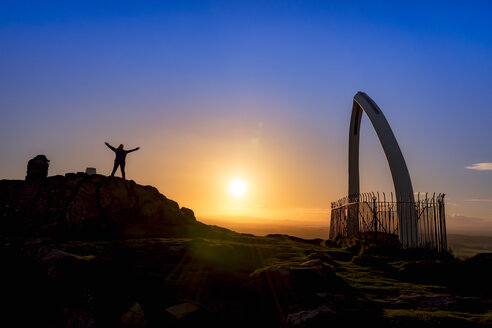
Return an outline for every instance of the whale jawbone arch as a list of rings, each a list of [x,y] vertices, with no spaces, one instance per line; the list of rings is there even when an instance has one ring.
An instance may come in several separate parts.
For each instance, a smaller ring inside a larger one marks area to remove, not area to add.
[[[360,125],[363,112],[366,113],[374,128],[385,154],[391,173],[394,186],[397,203],[399,234],[400,241],[404,247],[416,247],[418,244],[417,221],[417,214],[415,210],[415,203],[412,185],[408,169],[400,148],[390,126],[381,110],[377,105],[368,95],[363,92],[358,92],[354,97],[349,136],[349,187],[348,194],[349,198],[357,196],[360,192],[359,175],[359,155]],[[352,222],[348,222],[349,228],[352,232],[358,232],[358,217],[356,212],[349,216],[353,218]]]

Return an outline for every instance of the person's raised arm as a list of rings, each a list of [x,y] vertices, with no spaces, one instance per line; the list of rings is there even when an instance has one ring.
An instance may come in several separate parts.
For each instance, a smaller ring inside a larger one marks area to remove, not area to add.
[[[135,151],[140,149],[140,147],[137,147],[133,149],[127,151],[127,153]]]
[[[105,143],[111,150],[115,151],[117,150],[108,143],[106,141]]]

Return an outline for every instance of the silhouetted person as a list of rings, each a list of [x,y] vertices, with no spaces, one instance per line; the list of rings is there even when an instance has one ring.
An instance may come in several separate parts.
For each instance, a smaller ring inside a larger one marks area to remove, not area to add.
[[[126,155],[131,152],[138,150],[140,147],[135,148],[131,150],[124,150],[123,148],[123,144],[120,144],[118,148],[115,148],[108,144],[110,143],[105,142],[105,143],[109,148],[115,152],[116,156],[114,163],[114,166],[111,175],[113,177],[119,165],[122,174],[122,178],[125,179],[125,163]]]
[[[34,181],[38,181],[43,179],[47,177],[48,173],[49,161],[45,155],[37,155],[37,156],[28,161],[27,172],[27,176],[26,174],[25,180],[30,182]]]

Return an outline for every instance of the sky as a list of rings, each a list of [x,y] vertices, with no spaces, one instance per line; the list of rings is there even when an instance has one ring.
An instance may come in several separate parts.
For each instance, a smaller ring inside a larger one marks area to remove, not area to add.
[[[349,126],[353,97],[359,91],[364,91],[380,106],[393,130],[405,157],[415,192],[445,193],[447,221],[450,232],[492,235],[492,114],[489,96],[492,85],[492,2],[486,1],[68,1],[0,1],[0,179],[24,179],[28,159],[44,153],[50,160],[49,176],[81,171],[94,166],[100,174],[110,175],[115,156],[103,143],[141,149],[127,156],[126,176],[140,184],[156,186],[162,194],[195,211],[198,220],[230,227],[263,226],[272,233],[312,227],[322,238],[330,219],[330,203],[346,195]],[[361,191],[391,192],[393,187],[385,156],[368,118],[362,118],[360,163]],[[237,179],[243,180],[245,191],[239,198],[229,192],[230,184]]]

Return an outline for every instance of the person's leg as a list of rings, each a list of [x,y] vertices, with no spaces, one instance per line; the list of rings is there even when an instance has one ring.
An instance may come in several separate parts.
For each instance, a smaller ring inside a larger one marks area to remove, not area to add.
[[[122,178],[125,179],[125,164],[124,162],[120,164],[121,174],[122,172]]]
[[[119,165],[119,163],[115,162],[114,165],[111,175],[113,177]]]

